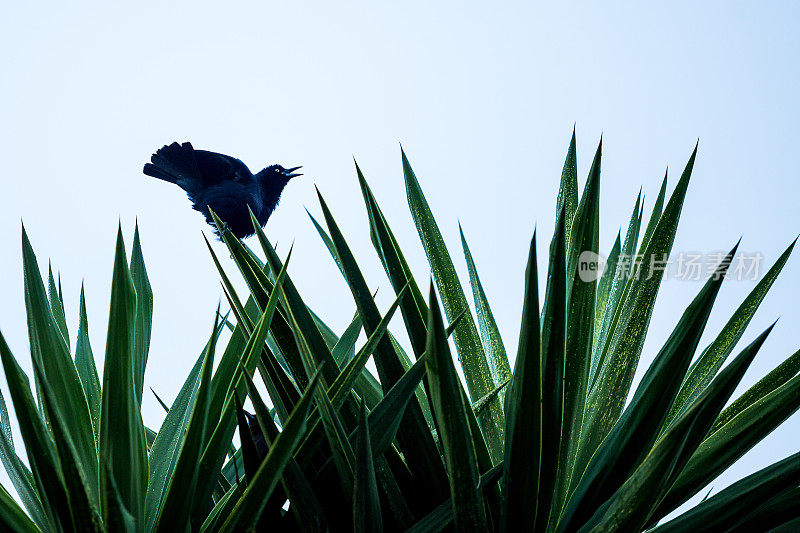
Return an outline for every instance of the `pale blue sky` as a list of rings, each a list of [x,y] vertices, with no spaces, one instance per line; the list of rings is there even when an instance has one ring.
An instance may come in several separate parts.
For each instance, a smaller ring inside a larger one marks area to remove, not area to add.
[[[601,183],[602,250],[608,251],[620,225],[625,225],[640,185],[644,190],[648,215],[667,164],[672,188],[699,136],[700,150],[675,247],[675,251],[726,251],[743,235],[742,250],[762,253],[769,265],[799,232],[797,159],[800,80],[800,7],[794,2],[676,2],[650,9],[639,3],[589,3],[567,7],[513,3],[228,3],[224,8],[197,2],[182,5],[140,2],[126,8],[80,3],[39,6],[19,2],[5,9],[0,26],[0,105],[3,208],[0,212],[0,328],[19,358],[28,366],[19,236],[22,217],[44,270],[48,256],[62,273],[67,309],[74,334],[80,281],[85,277],[93,348],[103,354],[114,237],[120,218],[129,244],[136,216],[155,297],[155,321],[146,382],[170,402],[208,334],[222,290],[200,232],[209,230],[178,188],[142,176],[141,167],[154,149],[175,139],[237,156],[256,169],[273,162],[304,165],[306,176],[289,185],[266,231],[284,253],[292,240],[296,245],[290,272],[309,304],[341,331],[355,310],[350,294],[304,212],[319,213],[313,185],[323,192],[385,309],[391,290],[372,249],[352,162],[355,154],[421,282],[427,281],[427,266],[406,206],[398,143],[403,143],[466,283],[456,224],[460,219],[510,353],[516,345],[526,247],[535,223],[539,227],[541,259],[552,231],[556,188],[573,123],[577,124],[580,183],[602,132],[605,147]],[[792,258],[742,341],[747,343],[778,316],[782,317],[744,381],[747,386],[800,347],[799,258]],[[663,285],[642,360],[651,360],[700,284],[670,280]],[[715,489],[797,450],[800,420],[797,415],[720,478]],[[729,281],[724,285],[705,337],[716,333],[754,283]],[[148,394],[142,407],[147,424],[157,427],[162,412]]]

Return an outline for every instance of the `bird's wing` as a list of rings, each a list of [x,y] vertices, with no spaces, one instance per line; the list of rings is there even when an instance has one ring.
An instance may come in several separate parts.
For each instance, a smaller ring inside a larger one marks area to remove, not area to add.
[[[177,183],[185,188],[201,179],[200,171],[197,164],[192,145],[188,142],[181,144],[174,142],[169,145],[165,145],[152,155],[150,164],[145,164],[144,173],[173,183]]]
[[[194,150],[194,154],[198,169],[202,178],[204,185],[208,186],[228,181],[243,181],[252,180],[253,176],[247,166],[239,159],[219,153],[201,150]]]

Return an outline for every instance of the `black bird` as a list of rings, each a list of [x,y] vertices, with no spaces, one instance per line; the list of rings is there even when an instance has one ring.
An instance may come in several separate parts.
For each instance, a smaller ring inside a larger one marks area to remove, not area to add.
[[[294,172],[302,167],[285,168],[279,165],[270,165],[254,175],[241,160],[224,154],[201,150],[195,150],[189,142],[181,144],[175,142],[156,151],[143,169],[144,174],[176,184],[184,190],[193,204],[193,208],[203,214],[210,225],[217,230],[209,211],[209,206],[237,238],[244,238],[255,233],[248,210],[249,206],[262,228],[278,204],[282,191],[291,178],[302,175]]]

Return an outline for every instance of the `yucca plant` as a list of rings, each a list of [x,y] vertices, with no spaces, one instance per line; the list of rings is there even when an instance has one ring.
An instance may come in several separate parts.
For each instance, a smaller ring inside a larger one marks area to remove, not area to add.
[[[217,311],[212,330],[192,370],[156,432],[145,427],[140,412],[152,321],[152,295],[136,230],[130,262],[118,233],[103,377],[98,376],[88,338],[86,308],[81,294],[79,329],[72,352],[60,287],[50,271],[46,289],[23,228],[23,262],[34,387],[0,335],[0,353],[29,466],[15,452],[6,405],[0,397],[0,455],[19,498],[0,490],[0,526],[12,531],[441,531],[637,531],[795,530],[800,524],[800,452],[752,474],[664,524],[662,519],[696,494],[800,407],[800,352],[794,354],[733,402],[728,401],[771,329],[759,335],[725,366],[759,305],[792,252],[792,243],[738,308],[714,340],[695,358],[700,339],[736,246],[689,305],[635,390],[631,389],[663,272],[654,261],[670,254],[695,156],[691,158],[668,201],[665,180],[641,238],[642,206],[637,200],[624,240],[618,235],[600,280],[580,275],[584,255],[598,253],[600,146],[579,201],[574,133],[562,174],[544,290],[540,292],[535,233],[526,266],[522,318],[513,371],[463,233],[462,239],[475,313],[474,317],[431,211],[404,153],[402,161],[410,209],[434,276],[425,297],[360,169],[355,168],[367,210],[371,240],[397,297],[382,316],[356,260],[321,195],[322,224],[311,218],[353,295],[358,313],[338,336],[306,304],[287,273],[291,252],[282,261],[254,219],[262,259],[215,220],[224,243],[250,293],[242,300],[209,242],[231,312],[223,316]],[[386,326],[399,308],[410,346],[410,357]],[[461,366],[463,382],[451,354],[451,340]],[[364,365],[372,358],[377,376]],[[357,347],[362,329],[367,341]],[[248,399],[253,415],[242,408]]]

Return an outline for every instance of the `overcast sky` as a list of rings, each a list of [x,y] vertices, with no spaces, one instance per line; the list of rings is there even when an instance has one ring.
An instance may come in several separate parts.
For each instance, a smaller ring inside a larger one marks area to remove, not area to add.
[[[582,185],[599,137],[603,136],[601,191],[601,250],[608,252],[620,226],[626,224],[640,186],[648,216],[666,167],[670,168],[670,191],[699,137],[699,153],[674,252],[726,251],[742,236],[741,251],[762,254],[767,267],[800,232],[797,158],[800,81],[800,7],[796,2],[676,2],[645,10],[638,4],[589,3],[569,8],[518,2],[399,3],[295,2],[212,5],[138,2],[127,7],[79,3],[40,5],[18,1],[6,7],[0,23],[0,148],[3,204],[0,213],[0,328],[26,370],[30,368],[22,288],[20,218],[24,222],[45,274],[49,257],[62,277],[73,345],[81,280],[85,278],[91,338],[96,356],[103,354],[115,233],[121,220],[129,250],[137,216],[155,301],[154,327],[146,383],[170,403],[209,334],[222,289],[200,232],[210,231],[177,187],[141,175],[141,167],[157,147],[176,140],[239,157],[254,170],[275,162],[304,166],[305,176],[290,183],[266,231],[282,254],[295,242],[290,274],[308,303],[340,333],[356,309],[347,288],[304,211],[320,214],[313,186],[318,185],[353,248],[383,310],[391,302],[391,289],[373,250],[351,158],[357,158],[423,287],[430,274],[406,204],[398,143],[403,143],[466,285],[467,279],[456,225],[460,219],[510,354],[516,346],[527,244],[536,224],[540,234],[540,273],[552,230],[558,181],[573,124],[577,127],[579,178]],[[793,256],[743,338],[741,348],[778,317],[782,317],[743,382],[746,388],[799,348],[800,260]],[[671,279],[663,283],[642,362],[650,362],[701,284]],[[800,420],[796,415],[714,483],[715,490],[797,450]],[[730,280],[723,287],[702,344],[711,340],[755,283]],[[156,428],[164,415],[149,392],[142,405],[146,424]]]

